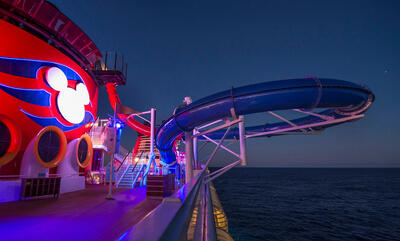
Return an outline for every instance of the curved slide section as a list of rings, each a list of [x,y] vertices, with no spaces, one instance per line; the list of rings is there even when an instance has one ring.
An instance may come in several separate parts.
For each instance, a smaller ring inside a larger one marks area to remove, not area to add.
[[[189,105],[177,109],[174,115],[162,123],[156,133],[156,145],[159,150],[163,162],[171,165],[175,163],[176,158],[172,148],[175,139],[185,131],[190,131],[200,125],[220,119],[230,117],[232,107],[236,115],[244,115],[261,112],[270,111],[294,109],[307,109],[311,110],[316,108],[325,109],[321,114],[327,115],[333,117],[342,117],[355,115],[366,111],[374,99],[373,93],[368,89],[357,84],[341,80],[331,79],[303,78],[305,79],[293,79],[267,82],[235,88],[217,93],[196,101]],[[288,127],[288,123],[284,122],[246,128],[246,133],[253,133],[262,132],[266,130],[274,130],[283,129]],[[314,116],[307,117],[299,118],[291,121],[296,124],[301,124],[316,123],[322,119]],[[228,137],[232,139],[237,131],[233,130]],[[213,134],[216,135],[221,135],[221,131]]]
[[[112,107],[117,113],[118,117],[121,119],[126,119],[126,123],[133,129],[142,134],[148,136],[150,136],[150,127],[143,124],[139,122],[132,118],[127,119],[129,115],[129,114],[124,113],[120,113],[115,109],[117,108],[121,110],[122,109],[131,109],[128,107],[126,107],[122,105],[120,100],[116,92],[116,84],[111,83],[107,83],[106,86],[107,91],[109,98],[110,103]]]

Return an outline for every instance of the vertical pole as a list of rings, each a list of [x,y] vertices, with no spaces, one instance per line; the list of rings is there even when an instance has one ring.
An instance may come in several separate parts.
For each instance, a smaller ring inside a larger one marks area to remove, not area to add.
[[[150,137],[150,160],[148,170],[150,170],[152,163],[154,166],[154,170],[156,170],[155,157],[154,148],[155,140],[154,142],[155,122],[155,113],[156,109],[152,107],[150,112],[151,116],[150,121],[151,119],[150,128],[150,132],[151,130]],[[146,177],[146,182],[147,180],[147,175]]]
[[[150,145],[150,153],[153,153],[154,155],[154,138],[155,122],[155,108],[151,108],[151,119],[150,140],[151,144]]]
[[[244,166],[247,164],[246,155],[246,139],[245,135],[244,118],[242,114],[239,118],[241,120],[238,125],[239,125],[239,135],[240,147],[240,151],[241,165]]]
[[[124,63],[123,63],[123,60],[121,61],[122,63],[121,63],[121,73],[124,74]],[[122,58],[123,59],[123,58]]]
[[[112,143],[113,147],[111,147],[110,157],[111,155],[110,162],[111,160],[110,167],[110,179],[108,195],[106,197],[107,200],[114,200],[113,196],[112,195],[112,184],[114,173],[113,174],[114,164],[114,156],[116,148],[116,137],[117,139],[116,130],[116,119],[117,101],[115,104],[114,116],[112,126],[113,130],[112,133],[112,137],[111,137],[113,142]]]
[[[122,55],[121,62],[121,73],[124,73],[124,70],[123,72],[124,68],[124,55]]]
[[[106,199],[109,200],[114,200],[113,196],[112,195],[112,187],[113,175],[113,171],[114,165],[113,167],[114,159],[114,154],[112,154],[110,160],[111,164],[110,162],[110,171],[109,188],[108,193]]]
[[[185,157],[186,161],[185,168],[185,183],[189,183],[193,177],[193,169],[192,165],[193,161],[193,141],[192,132],[190,131],[186,132],[185,133]]]
[[[117,55],[118,57],[117,52],[115,52],[114,58],[115,56],[114,66],[114,70],[116,70],[117,66]]]
[[[101,166],[100,170],[104,170],[103,167],[104,169],[104,165],[105,155],[104,150],[99,151],[101,152],[101,157],[102,155],[101,159],[102,161],[101,162]]]
[[[105,57],[105,62],[104,66],[105,64],[105,69],[103,70],[107,70],[107,62],[108,56],[108,52],[107,50]]]
[[[194,169],[197,170],[198,164],[198,137],[193,137],[193,146],[194,162]],[[196,127],[193,131],[193,134],[194,136],[197,132]]]
[[[150,151],[148,157],[147,165],[143,175],[142,182],[143,186],[147,184],[147,176],[151,168],[151,165],[155,166],[154,167],[154,171],[156,168],[155,162],[154,143],[154,138],[155,120],[155,109],[153,108],[151,108],[150,113],[151,117],[150,118]]]

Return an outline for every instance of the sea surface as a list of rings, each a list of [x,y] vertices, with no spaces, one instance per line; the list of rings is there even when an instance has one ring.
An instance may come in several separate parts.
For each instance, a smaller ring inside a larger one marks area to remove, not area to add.
[[[400,240],[400,169],[383,169],[367,168],[363,169],[349,168],[234,168],[215,180],[214,183],[227,216],[229,224],[229,232],[236,241],[253,240],[350,240]]]

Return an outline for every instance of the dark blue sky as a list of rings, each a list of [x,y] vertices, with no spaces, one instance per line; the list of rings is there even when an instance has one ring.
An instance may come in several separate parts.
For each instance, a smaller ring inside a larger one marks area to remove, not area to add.
[[[51,0],[55,5],[81,27],[94,41],[100,50],[114,50],[124,53],[129,63],[127,86],[117,89],[124,104],[138,110],[146,110],[152,107],[157,108],[157,123],[169,117],[175,106],[180,105],[184,96],[191,96],[194,100],[224,89],[260,82],[311,75],[341,79],[366,84],[376,94],[376,100],[364,119],[326,130],[322,135],[304,136],[291,136],[248,140],[248,162],[250,166],[266,166],[343,167],[400,166],[400,113],[398,92],[400,88],[400,1],[394,1],[159,1]],[[100,90],[99,115],[104,115],[111,110],[104,88]],[[133,146],[135,133],[129,129],[124,135],[124,145]],[[226,155],[218,155],[215,166],[227,160]],[[262,119],[262,115],[248,118],[249,122]]]

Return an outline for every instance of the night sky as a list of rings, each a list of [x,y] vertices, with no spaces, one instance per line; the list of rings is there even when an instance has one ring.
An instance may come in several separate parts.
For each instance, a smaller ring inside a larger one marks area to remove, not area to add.
[[[328,129],[320,135],[298,136],[288,136],[248,140],[248,166],[288,167],[400,167],[400,98],[400,1],[203,1],[159,1],[51,0],[55,5],[87,33],[103,53],[107,50],[115,50],[124,54],[129,63],[127,86],[117,88],[123,104],[144,112],[152,107],[157,108],[157,123],[169,117],[176,106],[181,104],[184,96],[190,96],[195,100],[216,92],[253,83],[314,75],[320,77],[341,79],[365,84],[376,94],[376,100],[363,119]],[[101,88],[99,103],[99,115],[104,116],[112,111],[104,88]],[[123,144],[129,148],[133,147],[136,136],[135,131],[127,130],[123,135]],[[271,119],[265,114],[246,117],[250,124],[262,124]],[[230,162],[229,155],[220,154],[212,165]]]

